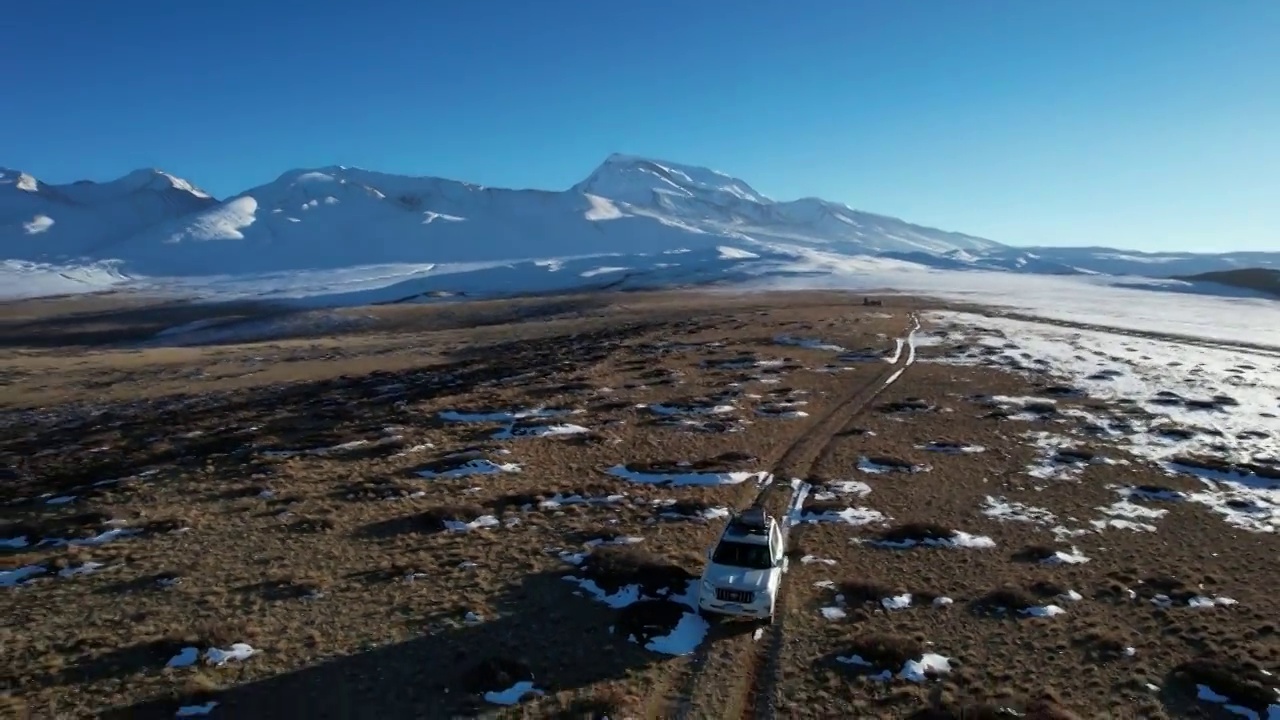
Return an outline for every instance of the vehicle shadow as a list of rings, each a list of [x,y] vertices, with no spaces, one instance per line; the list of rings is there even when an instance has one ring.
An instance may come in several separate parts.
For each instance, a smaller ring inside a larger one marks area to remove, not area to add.
[[[170,695],[107,711],[98,717],[110,720],[172,718],[180,707],[216,702],[209,718],[366,718],[384,720],[395,718],[449,718],[485,716],[501,707],[484,701],[483,692],[505,690],[519,680],[532,679],[535,687],[548,695],[545,699],[530,698],[521,711],[539,708],[535,716],[554,714],[552,695],[591,687],[598,682],[624,678],[647,666],[672,660],[609,632],[619,612],[583,596],[559,573],[532,574],[511,587],[499,601],[500,616],[471,624],[456,622],[414,639],[328,660],[316,665],[204,695]]]

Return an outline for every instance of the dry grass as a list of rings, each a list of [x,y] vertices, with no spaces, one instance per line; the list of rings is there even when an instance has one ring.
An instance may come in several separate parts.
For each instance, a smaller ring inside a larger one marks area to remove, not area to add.
[[[915,639],[891,635],[872,635],[858,638],[848,645],[845,656],[857,656],[870,665],[864,670],[868,672],[877,673],[883,670],[898,671],[909,661],[919,659],[924,653],[924,645]]]
[[[671,487],[631,484],[601,471],[616,465],[665,471],[769,470],[849,389],[873,381],[884,362],[772,344],[776,335],[816,337],[851,348],[888,349],[915,301],[896,299],[870,309],[835,293],[733,296],[669,293],[359,310],[373,320],[343,336],[191,348],[122,347],[199,313],[68,301],[0,307],[0,356],[8,367],[0,397],[0,537],[29,543],[0,551],[4,569],[40,566],[44,572],[5,594],[0,717],[172,717],[178,705],[217,700],[214,717],[454,717],[491,711],[479,696],[527,678],[547,694],[498,715],[561,718],[631,717],[673,706],[654,697],[680,694],[687,662],[643,649],[644,640],[666,633],[687,609],[663,598],[612,609],[564,577],[589,578],[606,591],[639,584],[651,598],[681,591],[700,571],[722,521],[698,519],[711,507],[742,508],[757,492],[753,485]],[[869,482],[873,493],[809,500],[806,511],[872,507],[890,520],[856,527],[832,522],[799,525],[793,532],[776,688],[790,718],[989,718],[1001,706],[1038,718],[1172,717],[1192,706],[1197,683],[1255,706],[1269,689],[1264,671],[1280,672],[1277,593],[1280,539],[1237,532],[1192,503],[1172,503],[1158,533],[1095,532],[1059,542],[1042,524],[1000,522],[978,512],[986,495],[999,495],[1084,521],[1116,497],[1111,484],[1188,492],[1197,486],[1140,465],[1085,465],[1080,481],[1038,485],[1024,474],[1034,453],[1018,439],[1024,429],[1061,429],[1064,408],[1094,402],[1048,380],[921,362],[841,429],[803,476]],[[715,693],[693,699],[691,717],[723,717],[747,658],[764,644],[749,632],[716,625],[707,658]],[[560,419],[590,428],[588,436],[493,438],[507,423],[445,423],[439,413],[537,407],[583,411]],[[830,658],[851,653],[894,668],[932,652],[952,658],[952,673],[922,684],[863,678]],[[244,662],[165,668],[183,647],[224,648],[243,641],[262,651]],[[991,537],[996,547],[902,552],[864,541],[950,539],[957,530]],[[1032,421],[994,418],[979,396],[1052,396],[1028,404]],[[1061,604],[1068,614],[1033,622],[996,622],[987,610]],[[739,409],[724,415],[663,416],[643,406],[733,402]],[[1240,602],[1228,608],[1157,607],[1152,597],[1185,598],[1225,594]],[[1065,462],[1125,454],[1094,437],[1062,454]],[[764,403],[805,399],[808,420],[756,414]],[[865,474],[855,469],[862,458],[906,467],[927,458],[928,472]],[[477,458],[520,465],[520,472],[451,475]],[[1043,565],[1041,560],[1074,545],[1092,560],[1084,565]],[[938,441],[987,447],[985,453],[921,453],[918,448]],[[842,593],[848,617],[835,623],[817,612]],[[499,526],[454,533],[446,526],[496,516]],[[113,529],[137,531],[104,544],[82,544]],[[879,602],[907,593],[912,607],[887,611]],[[641,536],[637,544],[588,546],[588,542]],[[1056,599],[1072,589],[1086,596],[1079,603]],[[765,497],[780,512],[785,491]],[[98,562],[97,572],[62,576]],[[798,561],[806,553],[836,564]]]
[[[600,546],[593,550],[584,560],[581,566],[583,575],[592,580],[605,591],[614,592],[627,585],[638,585],[647,595],[655,595],[665,590],[680,592],[694,576],[684,568],[673,564],[644,550],[630,546]]]
[[[1246,666],[1236,662],[1226,662],[1214,659],[1196,659],[1175,667],[1170,675],[1171,684],[1175,690],[1189,694],[1197,694],[1196,686],[1204,686],[1221,696],[1225,697],[1230,704],[1245,708],[1264,717],[1276,711],[1270,709],[1280,704],[1277,694],[1280,689],[1280,680],[1272,673],[1265,673],[1255,666]]]
[[[929,541],[946,541],[951,539],[955,533],[952,529],[930,522],[910,522],[891,527],[879,533],[877,538],[879,542],[898,544],[911,542],[918,543]]]

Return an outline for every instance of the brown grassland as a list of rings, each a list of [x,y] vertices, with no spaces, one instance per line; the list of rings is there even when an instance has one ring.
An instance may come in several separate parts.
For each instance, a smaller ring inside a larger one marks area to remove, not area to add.
[[[159,718],[211,702],[211,718],[1133,718],[1240,717],[1195,698],[1203,685],[1266,718],[1280,672],[1280,537],[1234,529],[1200,505],[1170,504],[1157,532],[1098,531],[1060,540],[1041,523],[1002,521],[981,512],[988,495],[1085,521],[1116,498],[1109,484],[1193,489],[1194,479],[1168,476],[1140,462],[1088,465],[1076,480],[1042,482],[1025,474],[1035,452],[1020,435],[1052,418],[1012,419],[993,414],[983,395],[1036,396],[1049,382],[996,369],[939,363],[947,344],[929,344],[910,367],[891,350],[928,303],[896,296],[872,307],[845,293],[667,292],[346,309],[294,327],[297,335],[239,342],[232,331],[191,347],[154,340],[156,331],[216,315],[250,324],[280,317],[278,310],[254,305],[207,307],[107,296],[0,304],[0,544],[7,587],[0,587],[0,718]],[[773,626],[714,620],[706,640],[689,656],[656,653],[628,636],[666,633],[681,617],[668,600],[612,609],[564,577],[587,574],[605,589],[639,582],[676,593],[697,576],[724,521],[700,517],[707,508],[743,508],[761,491],[755,482],[690,487],[634,483],[605,471],[622,464],[639,471],[685,461],[705,471],[773,472],[767,502],[782,513],[796,477],[812,484],[807,511],[866,507],[884,515],[882,523],[804,522],[790,530],[790,562]],[[496,413],[543,407],[570,412],[556,419],[515,421],[515,430],[565,422],[587,429],[578,434],[503,437],[508,421],[452,422],[447,411]],[[956,530],[994,540],[994,547],[886,549],[873,540],[948,534]],[[950,658],[950,672],[918,680],[874,677],[930,653]],[[505,708],[483,700],[522,679],[544,693]],[[777,343],[777,336],[819,338],[870,357]],[[257,652],[218,666],[202,653],[238,643]],[[1236,605],[1196,609],[1175,602],[1195,596],[1230,596]],[[1090,562],[1054,565],[1038,561],[1073,547]],[[1033,618],[1019,610],[1053,603],[1067,613]],[[1098,439],[1084,450],[1120,459],[1125,452]],[[975,453],[931,451],[937,442],[985,447]],[[201,654],[191,666],[166,667],[188,647]],[[887,611],[882,600],[907,593],[913,606]],[[652,405],[694,407],[689,415],[660,415]],[[839,481],[864,481],[871,492],[840,491]],[[866,474],[864,458],[900,469]],[[453,529],[486,516],[495,526]],[[1087,396],[1058,402],[1096,407]],[[718,403],[731,411],[696,414]]]

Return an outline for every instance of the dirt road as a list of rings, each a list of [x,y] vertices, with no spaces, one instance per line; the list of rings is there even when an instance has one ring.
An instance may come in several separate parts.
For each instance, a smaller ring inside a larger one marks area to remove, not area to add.
[[[707,639],[674,675],[670,683],[653,691],[644,717],[657,719],[666,718],[772,718],[776,716],[778,659],[786,624],[787,583],[781,584],[773,625],[759,629],[748,623],[732,621],[718,622]],[[772,465],[773,482],[739,506],[762,504],[777,518],[792,501],[792,494],[798,490],[788,479],[806,477],[827,452],[835,438],[888,387],[899,381],[904,371],[915,362],[914,334],[920,327],[918,318],[912,313],[908,327],[895,340],[897,349],[883,370],[865,382],[853,386],[831,406],[830,410],[812,420]]]

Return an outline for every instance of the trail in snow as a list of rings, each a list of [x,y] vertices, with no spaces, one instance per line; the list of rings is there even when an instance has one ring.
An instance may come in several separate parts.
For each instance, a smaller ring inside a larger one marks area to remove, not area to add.
[[[915,334],[921,327],[918,317],[913,314],[912,319],[913,325],[905,339],[896,337],[897,349],[891,362],[896,363],[900,357],[903,346],[907,347],[907,356],[904,365],[893,373],[885,382],[883,387],[887,387],[898,380],[906,368],[915,363],[916,355]]]
[[[906,339],[906,343],[908,347],[908,356],[904,367],[914,364],[916,356],[915,334],[920,329],[921,325],[917,315],[911,315],[913,325],[908,334]]]
[[[749,694],[746,707],[767,717],[776,717],[776,683],[779,671],[777,666],[784,630],[785,618],[771,625],[769,638],[764,657],[757,656],[756,677],[748,685]],[[784,536],[788,542],[791,528],[801,523],[805,503],[813,485],[795,477],[791,482],[792,496],[787,508],[783,528]],[[905,363],[892,374],[885,387],[897,380],[909,365],[915,362],[915,346],[914,335],[921,325],[914,312],[911,316],[913,325],[905,337],[894,338],[896,346],[893,363],[898,363],[905,345],[908,353]],[[784,610],[785,592],[780,586],[775,611],[782,619],[786,614]],[[783,572],[787,571],[790,563],[784,561]],[[849,509],[850,514],[861,510]]]
[[[900,338],[895,338],[895,347],[894,354],[886,361],[891,364],[895,364],[900,360],[904,345],[904,339],[899,337]]]
[[[792,479],[791,484],[793,491],[793,496],[787,510],[786,521],[786,525],[788,528],[796,525],[800,523],[804,503],[812,487],[810,484],[799,479]]]

